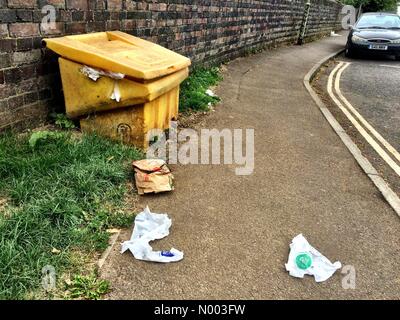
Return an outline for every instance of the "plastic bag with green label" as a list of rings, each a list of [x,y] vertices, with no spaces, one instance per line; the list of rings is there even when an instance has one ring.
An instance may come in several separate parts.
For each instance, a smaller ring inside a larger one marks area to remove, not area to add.
[[[334,272],[342,267],[341,263],[337,261],[334,264],[309,244],[302,234],[298,234],[292,241],[290,245],[290,252],[288,261],[285,266],[290,275],[296,277],[303,278],[305,274],[314,276],[316,282],[323,282],[330,278],[334,273]]]

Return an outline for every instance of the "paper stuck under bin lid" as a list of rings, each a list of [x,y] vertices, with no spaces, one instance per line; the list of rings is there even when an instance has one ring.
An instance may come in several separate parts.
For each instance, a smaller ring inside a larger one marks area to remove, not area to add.
[[[110,31],[108,32],[103,32],[44,39],[48,48],[65,58],[91,66],[115,72],[121,73],[134,78],[148,80],[158,78],[178,71],[187,67],[191,64],[190,59],[183,56],[163,47],[153,43],[119,31]]]

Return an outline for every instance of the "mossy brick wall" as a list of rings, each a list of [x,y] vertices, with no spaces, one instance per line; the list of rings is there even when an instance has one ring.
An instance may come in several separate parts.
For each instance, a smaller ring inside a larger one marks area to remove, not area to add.
[[[143,1],[121,0],[0,0],[0,129],[11,127],[25,128],[33,126],[44,120],[51,109],[63,107],[63,99],[56,55],[42,47],[42,38],[109,30],[120,30],[149,40],[169,48],[189,57],[195,62],[215,63],[234,58],[257,47],[282,43],[293,43],[297,39],[304,9],[304,0],[267,0],[263,1],[247,0],[205,0],[191,1],[187,0]],[[312,38],[340,28],[340,15],[341,3],[329,0],[311,0],[312,5],[307,33],[307,37]],[[46,13],[41,13],[44,5],[52,5],[56,12],[56,29],[46,30],[41,26],[41,22]]]

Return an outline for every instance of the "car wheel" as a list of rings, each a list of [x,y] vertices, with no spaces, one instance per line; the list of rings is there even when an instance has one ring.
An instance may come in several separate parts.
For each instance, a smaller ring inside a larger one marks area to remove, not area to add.
[[[349,58],[353,58],[355,57],[354,50],[350,49],[351,48],[346,48],[345,51],[345,56]]]
[[[400,61],[400,56],[395,56],[395,60],[398,61]]]

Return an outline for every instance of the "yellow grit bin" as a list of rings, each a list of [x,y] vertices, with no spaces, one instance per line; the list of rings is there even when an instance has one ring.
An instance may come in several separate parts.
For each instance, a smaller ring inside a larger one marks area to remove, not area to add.
[[[179,85],[188,75],[189,59],[172,51],[150,42],[119,31],[103,32],[44,39],[48,48],[60,55],[59,62],[67,115],[72,118],[80,117],[82,131],[94,131],[105,136],[144,148],[148,147],[145,137],[148,131],[152,129],[168,129],[170,120],[178,118],[179,94]],[[93,70],[99,73],[94,78],[89,76],[85,70]]]

